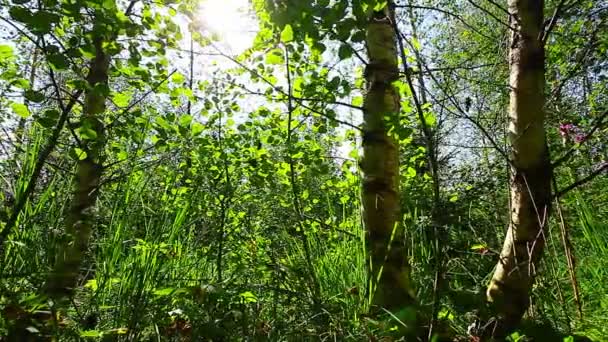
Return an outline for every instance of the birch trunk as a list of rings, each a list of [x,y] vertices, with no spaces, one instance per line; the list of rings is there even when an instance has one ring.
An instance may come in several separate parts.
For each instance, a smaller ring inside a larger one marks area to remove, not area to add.
[[[105,92],[100,89],[107,87],[108,80],[109,56],[102,50],[103,40],[97,37],[94,42],[96,53],[95,57],[90,63],[90,67],[87,79],[88,86],[86,91],[81,126],[93,131],[83,136],[81,149],[87,153],[86,158],[78,162],[75,180],[75,188],[69,210],[65,218],[65,227],[67,235],[67,241],[59,252],[54,269],[49,276],[46,286],[47,293],[54,299],[59,299],[72,293],[78,281],[79,269],[88,246],[88,242],[91,234],[94,217],[94,207],[97,197],[102,171],[101,156],[105,143],[105,129],[100,115],[106,110],[105,100],[106,102]]]
[[[547,225],[550,208],[551,191],[550,187],[551,173],[544,128],[544,48],[540,38],[543,24],[543,0],[508,0],[508,9],[511,15],[510,22],[515,29],[512,33],[509,58],[510,76],[509,136],[512,149],[512,162],[510,186],[510,223],[497,267],[487,291],[487,300],[492,303],[498,318],[493,335],[500,336],[516,327],[529,305],[529,297],[539,259],[542,254],[545,242],[544,231]]]
[[[400,95],[391,82],[398,80],[398,66],[395,33],[391,21],[393,17],[388,5],[385,9],[371,13],[366,31],[366,42],[369,61],[365,71],[367,88],[364,105],[363,155],[361,167],[364,174],[362,195],[364,224],[367,236],[366,242],[370,265],[370,285],[372,305],[393,311],[411,307],[415,302],[410,279],[410,268],[408,263],[402,228],[399,224],[399,151],[398,142],[388,134],[387,121],[400,114]]]

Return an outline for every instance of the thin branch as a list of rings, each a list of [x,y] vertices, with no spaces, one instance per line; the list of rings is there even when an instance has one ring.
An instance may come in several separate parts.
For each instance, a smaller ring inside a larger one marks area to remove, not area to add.
[[[542,37],[540,37],[541,43],[543,46],[546,45],[547,40],[550,33],[554,27],[560,14],[562,9],[566,2],[566,0],[561,0],[555,9],[548,25],[546,29],[542,32],[541,31]]]
[[[592,125],[592,129],[582,138],[583,143],[584,142],[588,141],[591,136],[601,127],[605,119],[608,118],[608,110],[601,115],[595,119]],[[573,146],[562,156],[552,163],[551,168],[554,169],[558,167],[572,156],[576,148]]]
[[[407,8],[418,9],[422,10],[435,11],[444,14],[457,20],[461,22],[464,26],[468,28],[473,32],[491,41],[497,40],[483,33],[473,26],[465,21],[461,16],[453,12],[434,7],[427,6],[413,5],[394,5],[395,8]]]
[[[507,23],[503,21],[488,10],[479,5],[472,0],[467,0],[471,5],[480,10],[488,15],[496,21],[506,27],[513,31],[517,31],[518,30],[511,26]]]
[[[218,48],[212,45],[214,49],[218,52],[218,55],[228,59],[242,68],[259,78],[265,83],[270,86],[273,90],[283,95],[291,98],[295,102],[302,107],[309,110],[314,113],[333,121],[340,124],[356,129],[360,131],[362,129],[357,126],[347,122],[330,116],[311,107],[304,104],[303,99],[302,101],[295,97],[287,95],[283,90],[276,86],[269,80],[261,75],[256,71],[246,66],[241,62],[234,58],[221,52]],[[241,85],[233,84],[253,94],[266,96],[268,95],[257,92],[251,91],[243,86]],[[347,106],[352,107],[359,109],[362,108],[352,105]],[[338,103],[336,104],[346,105],[345,103]]]
[[[563,189],[556,192],[552,197],[554,199],[560,198],[566,194],[570,191],[591,181],[603,173],[608,171],[608,162],[606,162],[596,170],[585,177],[571,184]]]
[[[493,0],[485,0],[490,3],[496,7],[508,16],[510,16],[510,14],[508,10]]]

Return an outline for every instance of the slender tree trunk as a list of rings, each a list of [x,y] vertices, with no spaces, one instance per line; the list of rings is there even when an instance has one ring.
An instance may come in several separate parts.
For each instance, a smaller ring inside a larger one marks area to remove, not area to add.
[[[367,89],[364,106],[363,156],[361,166],[364,175],[362,195],[364,224],[367,236],[366,242],[370,265],[370,287],[372,298],[372,305],[394,311],[413,307],[415,300],[410,278],[410,268],[407,260],[402,228],[399,223],[400,216],[399,199],[399,152],[398,143],[388,132],[387,121],[399,115],[400,109],[400,95],[392,84],[398,78],[397,50],[395,45],[396,37],[391,21],[392,15],[390,7],[379,11],[375,11],[370,14],[366,32],[366,42],[369,61],[365,71]]]
[[[544,128],[544,48],[540,39],[543,21],[543,0],[508,0],[508,8],[511,15],[510,24],[517,30],[512,33],[509,58],[510,76],[509,136],[512,149],[512,163],[510,188],[511,204],[511,220],[497,267],[487,291],[487,298],[493,305],[498,317],[494,336],[501,336],[512,329],[518,324],[529,305],[530,292],[536,271],[545,243],[544,230],[547,225],[550,208],[550,190],[551,172]]]
[[[109,56],[105,54],[102,48],[103,40],[99,38],[95,38],[96,57],[90,62],[90,70],[87,78],[88,86],[85,96],[85,101],[81,125],[89,132],[82,135],[81,148],[87,153],[86,158],[78,162],[75,180],[75,188],[71,204],[65,218],[65,224],[67,236],[67,242],[59,252],[54,269],[49,276],[46,286],[47,293],[53,298],[58,299],[71,294],[77,283],[80,265],[87,248],[92,229],[93,221],[95,216],[93,212],[102,173],[102,164],[101,157],[105,143],[105,129],[100,116],[105,110],[106,94],[99,89],[107,87],[108,78]]]

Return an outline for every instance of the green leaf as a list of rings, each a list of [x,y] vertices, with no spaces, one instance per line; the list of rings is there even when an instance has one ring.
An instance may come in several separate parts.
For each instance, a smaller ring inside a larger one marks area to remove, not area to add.
[[[90,279],[85,283],[84,287],[87,288],[91,289],[92,291],[96,291],[98,288],[98,284],[96,280],[97,279]]]
[[[424,115],[424,119],[427,125],[433,127],[431,126],[435,126],[436,122],[436,118],[434,114],[430,112],[425,112]]]
[[[182,115],[179,119],[179,125],[183,127],[187,127],[191,124],[192,120],[192,116],[190,115]]]
[[[352,48],[347,44],[343,44],[339,47],[338,54],[340,60],[344,60],[350,58],[353,54]]]
[[[30,82],[27,80],[23,78],[17,78],[19,79],[14,79],[10,84],[15,87],[22,89],[25,89],[30,88]]]
[[[360,107],[364,105],[363,104],[364,101],[362,96],[357,96],[352,99],[352,103],[350,103],[354,106]]]
[[[0,45],[0,60],[5,60],[13,57],[14,55],[13,48],[9,45]]]
[[[172,294],[175,290],[174,288],[165,288],[163,289],[159,289],[154,291],[153,294],[156,296],[162,297],[163,296],[168,296]]]
[[[483,244],[475,244],[470,247],[470,249],[475,251],[476,250],[482,250],[487,249],[487,246]]]
[[[129,93],[118,93],[113,96],[113,102],[119,107],[126,107],[129,105],[132,95]]]
[[[31,20],[32,16],[32,14],[27,8],[19,6],[14,6],[9,9],[9,13],[11,17],[13,19],[23,23],[27,23]]]
[[[11,106],[12,109],[14,113],[18,115],[22,118],[28,118],[31,114],[31,113],[26,105],[18,103],[13,103]]]
[[[196,136],[202,133],[204,129],[204,126],[200,123],[196,122],[192,125],[191,130],[191,134],[194,136]]]
[[[409,178],[414,178],[417,174],[417,173],[416,169],[412,168],[413,167],[408,167],[406,171],[406,176]]]
[[[43,114],[38,116],[35,121],[39,123],[39,124],[45,128],[49,128],[53,127],[56,123],[60,115],[60,112],[54,109],[50,109],[52,110],[47,110],[43,112]]]
[[[54,53],[47,56],[47,60],[55,70],[62,70],[67,69],[68,65],[69,67],[69,62],[67,58],[62,54],[58,53]]]
[[[257,298],[252,292],[248,291],[247,291],[245,292],[244,292],[239,295],[245,303],[253,303],[257,302]]]
[[[80,337],[87,338],[98,338],[103,337],[103,332],[96,330],[85,330],[87,331],[82,331],[79,333]]]
[[[270,51],[265,55],[265,62],[268,64],[278,65],[279,64],[283,64],[284,61],[283,56],[283,52],[279,49],[274,49]]]
[[[378,1],[375,5],[373,9],[375,10],[373,11],[380,11],[384,9],[387,5],[387,1],[385,0],[383,1]]]
[[[186,78],[184,75],[178,72],[175,72],[171,77],[171,81],[174,83],[178,84],[182,84],[185,82]]]
[[[70,151],[70,156],[75,159],[80,161],[86,159],[87,157],[87,153],[83,150],[79,148],[75,147],[74,149]]]
[[[282,31],[280,36],[281,42],[286,43],[293,41],[294,35],[293,29],[292,28],[290,24],[287,24]]]
[[[82,125],[84,126],[80,127],[79,132],[80,136],[85,140],[94,140],[96,139],[98,135],[97,132],[87,125]]]
[[[439,312],[437,316],[438,319],[443,319],[447,320],[452,321],[454,320],[454,316],[450,310],[446,308],[442,308]]]
[[[28,101],[36,103],[39,103],[45,100],[45,95],[41,92],[36,91],[29,89],[24,92],[24,96]]]

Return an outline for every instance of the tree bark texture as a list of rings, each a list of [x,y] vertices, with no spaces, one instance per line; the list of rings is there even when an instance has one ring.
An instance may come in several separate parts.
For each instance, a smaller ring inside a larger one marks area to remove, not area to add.
[[[550,208],[551,180],[551,171],[544,127],[544,48],[541,41],[543,20],[543,0],[508,0],[511,26],[516,30],[512,33],[509,57],[510,75],[509,135],[511,146],[510,213],[510,223],[496,269],[487,291],[487,299],[492,305],[497,315],[497,324],[493,335],[500,336],[516,327],[529,305],[529,298],[537,266],[542,254],[545,242],[544,230],[547,226]]]
[[[410,268],[408,263],[402,228],[399,223],[400,216],[399,199],[399,152],[398,141],[389,135],[388,121],[400,114],[400,95],[392,83],[398,79],[398,66],[395,33],[392,24],[391,8],[387,7],[380,11],[373,11],[369,16],[369,20],[366,30],[366,42],[369,61],[365,71],[366,85],[366,92],[364,104],[363,154],[361,167],[364,174],[362,194],[363,215],[366,232],[366,246],[369,258],[370,276],[369,288],[372,298],[372,305],[394,311],[409,307],[415,303],[410,277]]]
[[[65,217],[66,241],[58,253],[55,266],[48,279],[46,286],[47,293],[53,298],[58,299],[70,295],[77,284],[79,271],[92,231],[93,222],[95,217],[94,208],[98,195],[98,189],[102,173],[102,155],[105,144],[105,129],[100,115],[105,112],[108,81],[108,71],[110,60],[109,56],[103,51],[103,39],[95,38],[96,57],[90,61],[89,72],[87,78],[87,89],[85,93],[85,101],[80,126],[89,133],[81,134],[80,148],[86,152],[86,157],[78,162],[75,180],[75,188],[69,209]]]

